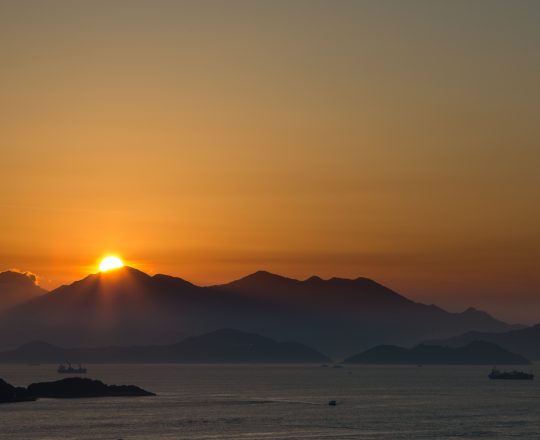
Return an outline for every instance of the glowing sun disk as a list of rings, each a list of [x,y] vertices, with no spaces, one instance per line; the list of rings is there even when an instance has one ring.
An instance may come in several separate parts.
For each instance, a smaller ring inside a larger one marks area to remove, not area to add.
[[[121,259],[115,256],[108,256],[104,258],[100,261],[99,267],[99,271],[103,272],[123,267],[124,265]]]

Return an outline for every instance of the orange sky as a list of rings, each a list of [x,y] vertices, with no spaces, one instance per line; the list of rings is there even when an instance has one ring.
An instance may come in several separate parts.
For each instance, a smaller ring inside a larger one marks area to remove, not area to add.
[[[104,253],[116,253],[143,270],[173,274],[203,284],[226,281],[261,268],[300,278],[311,276],[370,276],[416,299],[440,304],[456,310],[475,304],[508,319],[534,322],[540,306],[540,211],[538,200],[540,153],[540,56],[540,4],[532,1],[395,2],[303,1],[242,2],[100,1],[0,1],[0,149],[0,270],[14,267],[38,273],[47,289],[83,277]]]

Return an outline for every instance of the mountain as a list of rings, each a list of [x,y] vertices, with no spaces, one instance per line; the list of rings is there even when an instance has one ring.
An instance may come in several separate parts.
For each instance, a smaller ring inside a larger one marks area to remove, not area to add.
[[[38,286],[36,276],[32,274],[15,271],[5,271],[0,273],[0,310],[5,310],[29,300],[45,294],[47,291]]]
[[[378,346],[345,359],[343,363],[360,364],[441,364],[464,365],[493,365],[530,364],[529,360],[524,357],[506,350],[497,345],[481,341],[474,341],[462,347],[453,348],[435,345],[428,345],[422,344],[409,349],[397,346],[385,345]]]
[[[304,329],[296,329],[298,336],[294,337],[333,355],[350,353],[351,349],[367,348],[379,343],[406,344],[417,343],[425,339],[419,335],[426,334],[453,335],[459,328],[478,329],[492,329],[489,331],[505,331],[515,327],[495,319],[485,312],[470,308],[461,313],[450,313],[438,307],[415,302],[382,285],[371,279],[362,277],[354,279],[332,278],[326,280],[313,276],[303,281],[284,277],[264,271],[260,271],[224,285],[214,286],[217,290],[245,298],[255,298],[280,309],[295,310],[303,315]]]
[[[163,275],[150,276],[134,268],[126,267],[120,269],[91,275],[70,285],[60,287],[42,296],[3,313],[0,317],[0,347],[7,348],[40,338],[62,346],[84,346],[170,344],[183,338],[223,328],[236,328],[281,340],[296,340],[336,357],[343,357],[355,350],[367,348],[377,344],[413,344],[429,338],[447,337],[473,330],[484,331],[507,331],[513,327],[477,310],[469,309],[462,313],[450,313],[438,307],[414,302],[372,280],[365,278],[350,279],[334,278],[326,280],[316,277],[301,281],[261,271],[224,285],[200,287],[179,278]]]
[[[7,363],[59,363],[68,360],[75,363],[218,363],[318,363],[331,361],[328,357],[313,349],[302,344],[294,342],[277,342],[269,338],[232,329],[222,329],[204,335],[188,338],[176,344],[160,346],[144,346],[64,349],[44,342],[38,341],[26,344],[14,350],[0,353],[0,362]]]
[[[188,338],[172,347],[175,361],[192,362],[281,362],[287,363],[324,362],[331,361],[328,357],[317,351],[305,345],[295,342],[277,342],[269,338],[232,329],[223,329],[200,336]]]
[[[531,327],[505,332],[498,332],[500,333],[472,331],[447,339],[432,341],[435,343],[439,343],[451,346],[456,346],[465,344],[473,340],[480,340],[490,342],[499,345],[504,348],[520,354],[536,361],[540,361],[540,324]]]
[[[0,317],[0,346],[20,344],[38,337],[63,346],[99,346],[108,345],[159,344],[172,343],[186,337],[222,328],[236,327],[256,332],[256,321],[268,322],[278,317],[281,311],[266,305],[255,299],[237,297],[233,294],[226,295],[213,289],[196,286],[182,279],[163,275],[150,276],[134,268],[125,267],[116,270],[90,275],[69,285],[62,286],[40,297],[4,312]]]

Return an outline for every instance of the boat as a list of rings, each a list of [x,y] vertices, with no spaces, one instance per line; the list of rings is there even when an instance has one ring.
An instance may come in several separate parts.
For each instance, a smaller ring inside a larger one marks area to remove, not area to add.
[[[328,403],[329,406],[335,406],[337,405],[337,401],[335,400],[330,400]]]
[[[58,373],[65,374],[85,374],[87,373],[87,369],[82,367],[81,364],[78,364],[78,368],[74,368],[69,361],[65,361],[67,362],[60,364],[57,370]]]
[[[489,379],[517,380],[534,380],[534,374],[526,373],[522,371],[516,371],[516,370],[508,372],[504,372],[500,371],[495,368],[494,367],[489,375],[488,374]]]

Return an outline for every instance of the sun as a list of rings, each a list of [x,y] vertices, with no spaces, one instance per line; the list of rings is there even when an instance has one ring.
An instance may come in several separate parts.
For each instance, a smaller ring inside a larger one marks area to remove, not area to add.
[[[104,258],[100,261],[99,268],[100,272],[105,272],[111,270],[123,267],[124,265],[121,259],[116,256],[108,256]]]

